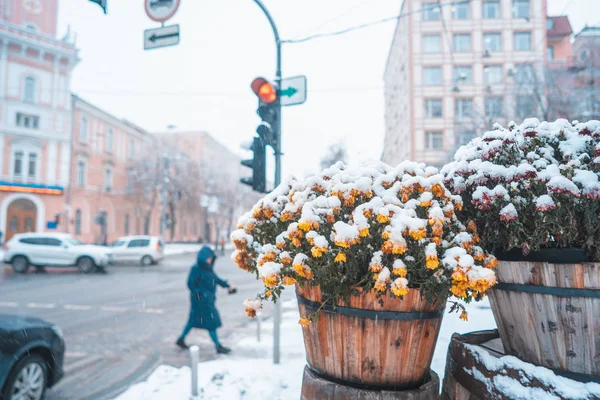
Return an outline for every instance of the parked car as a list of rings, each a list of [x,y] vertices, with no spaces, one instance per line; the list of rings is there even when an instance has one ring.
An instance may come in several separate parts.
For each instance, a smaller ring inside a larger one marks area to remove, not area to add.
[[[46,389],[56,384],[63,376],[63,364],[65,349],[65,345],[62,333],[58,327],[38,318],[0,314],[0,400],[15,400],[19,399],[38,400],[43,399]]]
[[[24,233],[13,236],[4,246],[4,262],[12,265],[15,272],[20,273],[26,273],[30,266],[40,267],[49,266],[58,266],[63,267],[76,266],[83,273],[90,273],[104,268],[112,262],[112,250],[108,247],[85,244],[68,234],[60,233]]]
[[[161,238],[152,236],[129,236],[120,238],[110,246],[112,247],[113,259],[115,263],[124,262],[138,262],[143,266],[149,266],[160,262],[164,256],[164,243]]]

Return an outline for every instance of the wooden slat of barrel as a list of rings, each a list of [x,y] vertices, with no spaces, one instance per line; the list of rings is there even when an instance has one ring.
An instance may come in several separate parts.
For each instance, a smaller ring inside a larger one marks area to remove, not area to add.
[[[551,379],[551,373],[538,371],[532,364],[519,364],[514,361],[497,364],[493,362],[487,364],[481,360],[487,358],[473,352],[474,346],[488,353],[490,361],[502,355],[495,342],[498,335],[498,330],[475,332],[463,335],[454,334],[449,348],[441,397],[442,400],[512,400],[514,393],[522,393],[527,390],[534,390],[538,398],[569,400],[575,391],[582,397],[588,400],[600,400],[600,392],[595,385],[586,386],[582,383],[559,377]],[[494,366],[491,370],[486,365]],[[488,347],[495,350],[487,351]]]
[[[303,329],[307,360],[311,367],[325,375],[350,382],[382,386],[419,386],[428,374],[441,322],[441,317],[419,320],[378,320],[347,316],[322,311],[318,318],[308,327]],[[339,306],[367,310],[415,312],[434,312],[444,306],[439,304],[428,304],[420,296],[418,290],[411,290],[402,300],[388,296],[382,297],[383,306],[373,292],[350,297],[349,304],[338,303]],[[297,286],[297,294],[312,301],[320,301],[322,297],[319,287],[305,287]],[[301,314],[306,314],[307,308],[300,301],[299,306]]]
[[[302,388],[301,400],[405,400],[435,400],[439,398],[439,378],[435,372],[431,371],[431,378],[428,382],[417,388],[411,390],[397,391],[371,391],[352,387],[328,381],[319,377],[315,374],[307,367],[305,367]]]
[[[550,368],[586,374],[600,375],[600,317],[600,298],[558,296],[549,294],[531,293],[496,289],[492,289],[488,293],[503,344],[508,353],[516,356],[528,362]],[[558,264],[535,262],[509,262],[501,261],[496,270],[498,282],[562,288],[591,289],[600,290],[600,263],[566,264]]]

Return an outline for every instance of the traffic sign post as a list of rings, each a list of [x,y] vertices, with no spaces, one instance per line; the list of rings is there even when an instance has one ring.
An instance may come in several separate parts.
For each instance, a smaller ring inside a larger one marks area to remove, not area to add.
[[[179,31],[179,25],[172,25],[154,29],[151,29],[144,31],[144,48],[145,50],[176,45],[178,44],[180,39]]]
[[[144,50],[172,46],[179,44],[180,36],[180,32],[179,25],[164,26],[164,22],[171,18],[176,12],[180,4],[180,0],[144,0],[144,5],[146,13],[151,20],[162,23],[162,28],[150,29],[144,31]]]
[[[280,94],[280,100],[282,106],[289,106],[302,104],[306,101],[307,91],[307,81],[306,76],[302,75],[303,76],[298,76],[282,79],[281,83]]]

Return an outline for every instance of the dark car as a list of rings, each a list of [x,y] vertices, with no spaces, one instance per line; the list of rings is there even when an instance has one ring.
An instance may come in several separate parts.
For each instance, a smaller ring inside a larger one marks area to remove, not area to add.
[[[65,346],[61,331],[58,327],[38,318],[0,314],[0,400],[26,399],[31,400],[38,400],[42,399],[46,390],[58,382],[63,377],[63,362],[65,350]]]

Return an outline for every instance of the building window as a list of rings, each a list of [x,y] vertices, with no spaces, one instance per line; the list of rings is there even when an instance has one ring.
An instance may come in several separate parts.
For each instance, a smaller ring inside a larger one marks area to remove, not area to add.
[[[473,99],[464,99],[466,98],[460,99],[460,98],[455,100],[455,119],[461,119],[470,118],[473,114]]]
[[[516,112],[518,117],[523,119],[528,118],[536,117],[536,107],[534,99],[531,95],[518,95],[516,99]]]
[[[531,33],[529,32],[515,32],[514,35],[514,50],[517,51],[527,51],[531,50]]]
[[[128,157],[131,161],[134,157],[135,145],[134,139],[130,139],[129,144],[128,153]]]
[[[484,67],[484,82],[489,85],[494,84],[501,83],[503,80],[503,71],[501,65],[489,65]]]
[[[423,52],[426,53],[440,53],[441,51],[441,38],[439,34],[435,34],[433,35],[424,35],[423,38]]]
[[[458,146],[462,146],[467,144],[476,136],[474,131],[466,130],[468,131],[460,131],[456,132],[455,139],[456,137],[456,145]]]
[[[108,168],[105,168],[104,182],[105,186],[105,190],[106,192],[110,192],[112,189],[112,171],[110,167],[106,167]]]
[[[502,46],[501,33],[484,33],[483,37],[483,41],[484,49],[490,52],[499,52],[502,50]]]
[[[79,137],[79,141],[82,143],[87,143],[88,141],[88,121],[86,117],[81,117],[80,122]]]
[[[432,2],[430,3],[426,3],[422,4],[422,10],[423,20],[426,21],[436,21],[440,20],[440,7],[438,3],[434,3]]]
[[[82,230],[81,228],[82,220],[82,211],[79,209],[77,209],[75,213],[75,222],[74,220],[75,226],[75,233],[76,235],[80,235]]]
[[[442,117],[442,99],[425,99],[425,113],[426,117],[431,118],[437,118]]]
[[[469,19],[469,9],[470,5],[469,0],[463,0],[453,4],[453,19],[458,20],[464,20]]]
[[[455,66],[453,71],[454,75],[454,81],[457,82],[461,82],[465,84],[471,84],[473,80],[472,67],[470,66]]]
[[[114,135],[113,131],[110,127],[107,131],[105,145],[105,151],[109,153],[112,153],[113,149],[113,145]]]
[[[37,164],[37,154],[35,153],[29,153],[28,164],[28,178],[32,178],[33,180],[36,176]]]
[[[513,0],[513,18],[520,18],[529,19],[530,11],[530,4],[529,0]]]
[[[131,195],[133,192],[134,181],[135,171],[132,169],[128,169],[127,172],[127,182],[126,193],[127,195]]]
[[[18,127],[22,127],[32,129],[39,129],[39,116],[18,112],[16,114],[16,124]]]
[[[31,103],[31,104],[35,103],[35,79],[32,77],[26,77],[25,80],[24,86],[23,101],[27,103]]]
[[[84,187],[86,182],[87,163],[83,160],[79,160],[77,166],[77,185],[80,187]]]
[[[125,235],[127,235],[129,234],[130,226],[130,221],[129,214],[126,214],[125,217]]]
[[[469,34],[454,34],[453,39],[453,43],[454,51],[457,52],[470,52],[471,50],[471,35]]]
[[[487,117],[497,118],[503,115],[503,97],[486,97],[485,100],[485,113]]]
[[[485,19],[500,19],[500,0],[484,0],[482,4],[482,17]]]
[[[426,149],[429,150],[442,150],[443,148],[443,132],[439,131],[430,131],[426,132]]]
[[[442,85],[442,71],[441,67],[424,67],[423,72],[424,76],[423,77],[423,83],[426,85]]]
[[[549,61],[553,61],[554,59],[554,47],[552,46],[548,46],[547,49],[548,59]]]
[[[13,176],[17,177],[21,177],[23,173],[23,161],[24,153],[21,151],[16,151],[14,154],[13,175]]]
[[[519,64],[515,65],[515,79],[516,83],[520,84],[524,84],[533,83],[535,78],[534,76],[535,72],[534,73],[533,65],[525,63],[526,64]]]

